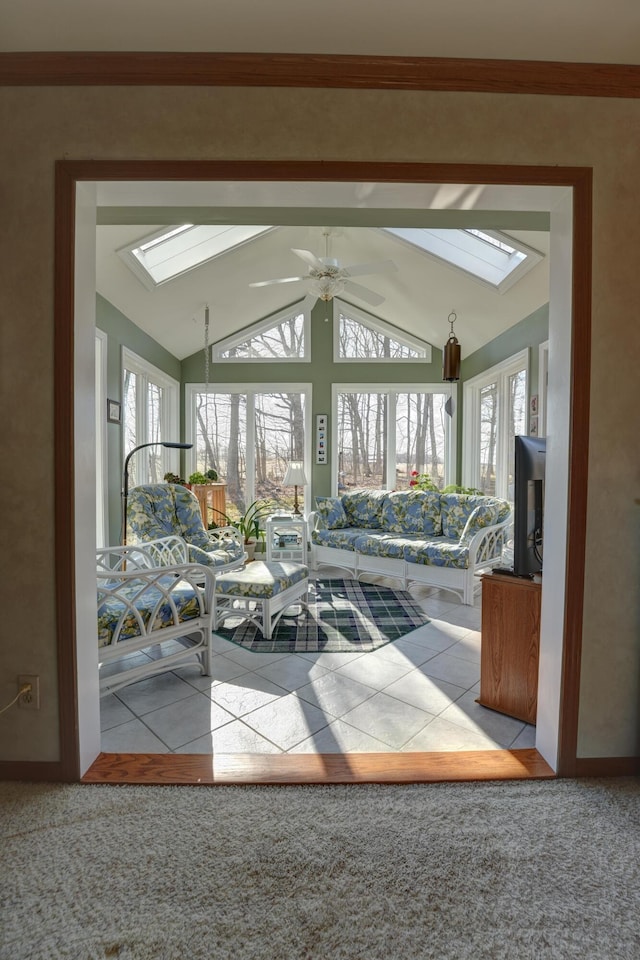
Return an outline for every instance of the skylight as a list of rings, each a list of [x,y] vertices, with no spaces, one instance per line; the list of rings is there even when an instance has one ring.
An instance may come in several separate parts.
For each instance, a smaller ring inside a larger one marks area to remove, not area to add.
[[[543,258],[543,254],[510,237],[495,231],[483,231],[475,228],[459,229],[405,228],[383,228],[387,232],[433,257],[463,271],[502,294]]]
[[[152,289],[204,264],[271,230],[271,226],[204,225],[182,224],[165,228],[119,250],[118,254],[148,288]]]

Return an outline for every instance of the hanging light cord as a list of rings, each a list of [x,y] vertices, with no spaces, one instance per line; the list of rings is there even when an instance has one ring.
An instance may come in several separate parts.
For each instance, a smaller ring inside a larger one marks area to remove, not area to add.
[[[210,372],[209,339],[209,326],[210,322],[209,305],[206,303],[205,308],[204,350],[205,386],[205,429],[204,458],[204,472],[206,473],[208,465],[209,420],[209,386]]]

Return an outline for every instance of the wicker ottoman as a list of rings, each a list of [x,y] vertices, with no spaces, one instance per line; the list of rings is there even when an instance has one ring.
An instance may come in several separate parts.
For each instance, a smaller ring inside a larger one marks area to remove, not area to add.
[[[217,629],[227,617],[241,617],[254,623],[265,639],[271,639],[272,631],[286,608],[296,602],[305,606],[308,587],[308,566],[293,562],[269,562],[255,561],[236,571],[231,571],[216,577],[213,610],[213,630]]]

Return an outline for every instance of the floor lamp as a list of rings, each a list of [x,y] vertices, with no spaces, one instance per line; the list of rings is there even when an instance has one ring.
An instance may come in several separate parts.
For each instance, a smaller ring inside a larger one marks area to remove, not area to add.
[[[141,444],[133,448],[126,457],[124,462],[123,471],[122,502],[122,515],[121,542],[124,547],[127,543],[127,521],[126,523],[129,487],[129,464],[133,455],[143,448],[154,446],[161,446],[166,448],[179,449],[189,449],[193,447],[193,443],[187,443],[164,441],[155,441]]]
[[[305,475],[303,463],[299,461],[291,461],[288,466],[283,481],[283,486],[294,486],[294,515],[301,515],[298,500],[298,486],[303,486],[307,484],[307,479]]]

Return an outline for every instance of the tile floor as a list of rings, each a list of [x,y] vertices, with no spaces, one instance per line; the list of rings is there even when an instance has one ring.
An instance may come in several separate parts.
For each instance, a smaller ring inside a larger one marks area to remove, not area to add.
[[[535,746],[535,727],[477,705],[480,671],[480,606],[463,606],[449,593],[418,587],[411,591],[432,620],[405,637],[368,654],[339,653],[261,654],[243,649],[222,638],[214,637],[213,677],[202,677],[197,666],[187,666],[131,685],[101,699],[102,750],[106,752],[174,753],[323,753],[486,750]],[[377,578],[378,582],[398,588],[398,582]]]

